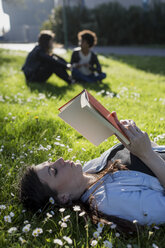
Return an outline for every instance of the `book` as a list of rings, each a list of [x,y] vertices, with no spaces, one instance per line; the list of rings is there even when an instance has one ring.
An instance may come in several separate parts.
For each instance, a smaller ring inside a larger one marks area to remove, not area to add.
[[[97,146],[109,137],[115,134],[127,144],[131,143],[117,123],[112,113],[111,113],[85,89],[69,101],[59,108],[60,113],[57,115],[62,119],[71,126],[92,143]]]

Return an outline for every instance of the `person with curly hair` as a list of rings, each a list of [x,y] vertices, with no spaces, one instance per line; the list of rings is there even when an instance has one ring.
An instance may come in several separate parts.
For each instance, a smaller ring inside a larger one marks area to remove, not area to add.
[[[77,81],[79,81],[90,82],[88,83],[94,82],[101,81],[106,78],[106,74],[102,72],[101,66],[98,59],[97,55],[91,50],[92,47],[97,44],[97,37],[95,33],[89,30],[84,30],[80,32],[79,31],[78,35],[78,39],[80,47],[77,48],[73,51],[71,59],[72,70],[72,74],[73,78]]]

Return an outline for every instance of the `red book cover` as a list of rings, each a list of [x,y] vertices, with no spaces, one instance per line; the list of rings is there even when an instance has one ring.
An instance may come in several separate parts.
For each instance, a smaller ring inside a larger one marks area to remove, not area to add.
[[[113,113],[111,113],[98,101],[85,89],[69,101],[59,108],[60,113],[61,112],[63,108],[84,92],[85,92],[85,93],[87,97],[88,102],[92,105],[92,107],[96,110],[109,122],[121,133],[128,139],[128,138],[118,125],[116,122],[115,117],[114,119]]]
[[[88,98],[89,103],[105,118],[106,119],[120,132],[128,139],[128,138],[118,125],[116,122],[116,120],[114,118],[113,113],[111,113],[98,101],[86,90],[85,91]]]

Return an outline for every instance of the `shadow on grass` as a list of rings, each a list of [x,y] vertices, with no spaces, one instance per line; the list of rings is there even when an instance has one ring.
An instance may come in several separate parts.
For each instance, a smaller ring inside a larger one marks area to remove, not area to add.
[[[68,85],[60,86],[53,84],[55,83],[47,82],[40,83],[36,82],[26,82],[27,86],[30,88],[31,92],[36,91],[36,90],[40,93],[45,93],[45,94],[48,98],[54,95],[55,96],[61,96],[65,95],[66,91],[71,89],[69,88],[72,87]]]
[[[63,95],[65,95],[67,91],[69,91],[73,90],[74,86],[74,85],[64,85],[60,86],[56,85],[52,82],[46,82],[42,83],[34,82],[26,82],[27,86],[30,88],[31,92],[33,92],[37,90],[40,93],[44,93],[48,98],[54,95],[59,97],[59,96],[63,97]],[[111,89],[109,85],[105,83],[101,82],[93,83],[79,82],[75,84],[75,85],[77,84],[81,85],[84,89],[91,90],[93,90],[97,92],[102,91],[100,90],[108,91],[114,94],[115,97],[116,93],[111,91]]]
[[[111,56],[107,56],[105,57],[110,58],[119,62],[121,62],[130,65],[130,66],[135,68],[138,69],[151,73],[156,74],[165,75],[165,57],[160,57],[150,56],[152,57],[146,56],[142,56],[124,55],[115,55]]]
[[[108,91],[111,92],[111,89],[109,85],[103,82],[95,82],[91,83],[83,82],[78,82],[79,86],[80,85],[85,89],[89,90],[93,90],[97,92],[101,91],[102,90]]]
[[[5,57],[1,58],[0,59],[0,64],[1,66],[6,63],[7,64],[11,63],[12,61],[13,63],[13,58]]]

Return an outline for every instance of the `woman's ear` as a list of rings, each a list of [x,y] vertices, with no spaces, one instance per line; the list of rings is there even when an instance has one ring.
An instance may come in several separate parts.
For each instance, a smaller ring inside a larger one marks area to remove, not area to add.
[[[69,202],[70,200],[70,195],[66,193],[62,193],[64,194],[60,194],[59,193],[58,198],[61,204],[65,204]]]

